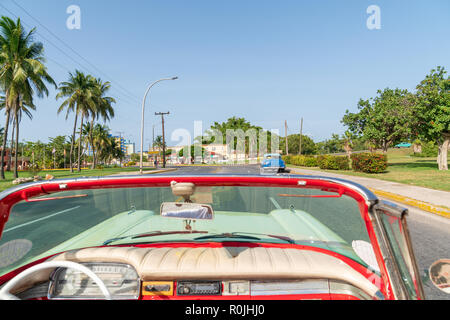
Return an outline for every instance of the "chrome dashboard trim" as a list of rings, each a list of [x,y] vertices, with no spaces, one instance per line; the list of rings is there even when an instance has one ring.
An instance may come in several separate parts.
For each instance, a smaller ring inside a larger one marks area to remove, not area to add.
[[[371,300],[372,298],[367,294],[363,291],[349,284],[340,282],[333,281],[329,281],[330,289],[330,294],[340,294],[353,296],[361,300]]]
[[[307,280],[277,281],[250,281],[250,295],[253,296],[276,295],[295,295],[318,294],[329,294],[329,285],[327,279],[320,279],[316,280]]]

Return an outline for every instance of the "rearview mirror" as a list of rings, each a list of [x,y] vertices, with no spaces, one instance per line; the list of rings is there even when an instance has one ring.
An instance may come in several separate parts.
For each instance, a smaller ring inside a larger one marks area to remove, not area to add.
[[[429,275],[432,282],[437,288],[445,292],[450,294],[450,259],[442,259],[435,262],[430,266],[429,271]]]
[[[170,202],[166,202],[161,204],[161,216],[166,217],[178,218],[182,219],[203,220],[213,220],[213,208],[209,205],[194,203],[190,203],[182,202],[184,203]]]

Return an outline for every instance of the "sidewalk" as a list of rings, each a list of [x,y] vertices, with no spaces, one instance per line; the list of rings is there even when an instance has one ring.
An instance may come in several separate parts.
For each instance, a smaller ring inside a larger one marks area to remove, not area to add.
[[[155,174],[173,171],[178,170],[175,168],[162,168],[160,169],[144,171],[143,172],[144,175],[149,174]],[[108,176],[116,176],[135,175],[139,175],[140,173],[139,169],[138,171],[121,172],[121,173],[110,175]]]
[[[419,208],[423,210],[450,218],[450,192],[442,191],[416,186],[409,185],[372,178],[361,177],[348,175],[336,174],[327,172],[297,168],[287,167],[295,174],[311,175],[340,178],[356,182],[368,188],[378,196]]]

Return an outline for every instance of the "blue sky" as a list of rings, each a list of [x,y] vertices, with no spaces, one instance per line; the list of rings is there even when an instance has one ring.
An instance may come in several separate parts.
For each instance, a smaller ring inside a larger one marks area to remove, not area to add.
[[[284,120],[288,121],[288,134],[299,133],[300,117],[304,118],[303,132],[319,142],[345,130],[340,121],[347,108],[355,112],[358,100],[375,96],[377,89],[400,87],[413,90],[431,69],[440,65],[450,70],[450,1],[372,0],[321,1],[209,0],[110,1],[102,0],[0,0],[0,15],[20,16],[26,27],[37,26],[36,40],[45,44],[48,69],[57,83],[67,80],[69,71],[79,69],[112,82],[111,95],[117,99],[115,118],[108,124],[114,134],[124,131],[124,136],[139,145],[140,133],[141,101],[147,85],[162,77],[179,76],[179,80],[162,82],[153,88],[147,101],[145,142],[147,146],[152,138],[152,126],[156,125],[156,135],[161,133],[160,119],[154,112],[171,111],[166,120],[168,144],[174,146],[178,142],[169,140],[174,129],[183,128],[192,131],[194,120],[202,120],[205,130],[215,121],[223,121],[232,116],[242,117],[266,129],[278,129],[284,135]],[[73,115],[66,121],[63,114],[57,116],[56,109],[62,101],[55,101],[56,92],[52,89],[48,98],[35,100],[38,108],[32,121],[23,120],[19,139],[48,141],[48,137],[72,134]],[[365,24],[369,16],[365,11],[369,5],[378,5],[381,10],[381,30],[369,30]],[[78,5],[81,10],[81,30],[69,30],[66,26],[68,5]],[[36,21],[38,21],[65,43],[61,42]],[[26,14],[14,1],[24,8],[32,17]],[[0,115],[1,126],[5,115]]]

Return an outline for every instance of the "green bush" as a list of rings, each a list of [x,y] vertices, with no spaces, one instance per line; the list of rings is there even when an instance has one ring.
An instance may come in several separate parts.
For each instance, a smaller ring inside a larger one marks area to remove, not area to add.
[[[312,156],[296,155],[293,155],[289,156],[282,156],[283,162],[284,160],[286,164],[290,164],[298,166],[311,167],[317,167],[318,163],[316,158]]]
[[[321,155],[316,158],[318,159],[317,160],[318,164],[321,169],[340,170],[349,170],[350,168],[350,162],[348,157],[346,156]]]
[[[386,171],[388,165],[387,158],[387,154],[367,153],[355,153],[351,155],[352,165],[352,170],[356,171],[368,173],[381,173]]]
[[[318,166],[318,162],[316,157],[305,157],[305,159],[304,166],[309,167],[316,167]]]
[[[293,156],[288,155],[284,155],[283,154],[282,159],[286,164],[291,164],[292,158]]]

